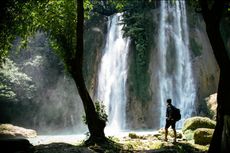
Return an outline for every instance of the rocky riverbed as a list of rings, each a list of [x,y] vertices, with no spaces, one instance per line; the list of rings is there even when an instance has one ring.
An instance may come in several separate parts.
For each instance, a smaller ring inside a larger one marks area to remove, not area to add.
[[[0,139],[0,144],[1,148],[8,149],[8,153],[24,152],[29,153],[70,153],[81,152],[85,153],[98,152],[106,152],[110,153],[125,152],[140,152],[163,153],[176,153],[180,152],[193,153],[206,153],[208,149],[209,145],[215,125],[215,121],[202,117],[193,117],[186,120],[182,129],[177,129],[177,142],[173,143],[173,130],[169,128],[168,141],[164,141],[164,129],[160,129],[155,131],[127,131],[110,133],[105,131],[107,139],[107,141],[101,144],[84,145],[84,141],[88,139],[86,134],[76,135],[42,135],[36,134],[28,135],[25,133],[26,129],[24,129],[17,127],[5,125],[1,128],[0,134],[2,133],[5,139]],[[17,129],[21,129],[18,131],[23,131],[23,135],[18,133]],[[28,130],[29,134],[31,131],[29,128]],[[7,133],[9,134],[9,138],[7,138]],[[12,138],[13,134],[16,137]]]

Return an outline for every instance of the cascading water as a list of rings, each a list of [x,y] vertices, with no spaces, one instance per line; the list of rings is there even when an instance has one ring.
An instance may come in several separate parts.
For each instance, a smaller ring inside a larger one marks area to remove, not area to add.
[[[196,92],[192,72],[192,65],[190,57],[189,48],[189,38],[186,11],[185,1],[161,1],[160,16],[159,36],[158,49],[158,53],[160,65],[160,69],[158,74],[159,82],[159,100],[161,104],[161,115],[160,126],[163,127],[165,123],[166,107],[166,99],[171,98],[174,105],[181,109],[182,119],[178,122],[177,127],[181,127],[184,120],[192,115],[194,108],[194,103],[196,96]]]
[[[97,96],[98,100],[102,101],[105,105],[108,116],[108,124],[106,127],[105,131],[114,132],[114,130],[120,131],[124,130],[125,126],[126,110],[126,89],[125,83],[126,85],[127,71],[127,59],[129,47],[129,42],[130,42],[129,38],[123,38],[122,25],[118,24],[122,17],[121,14],[117,14],[110,17],[109,18],[107,26],[108,30],[105,47],[103,53],[103,57],[102,55],[100,70],[98,76],[98,83]]]

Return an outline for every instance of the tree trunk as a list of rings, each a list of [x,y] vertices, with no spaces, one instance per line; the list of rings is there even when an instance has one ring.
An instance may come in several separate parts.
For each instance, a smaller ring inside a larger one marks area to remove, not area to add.
[[[82,71],[83,61],[83,29],[84,15],[83,0],[77,0],[77,34],[76,39],[77,37],[76,43],[76,47],[77,45],[75,56],[69,61],[70,66],[69,70],[75,82],[80,96],[82,100],[84,109],[85,111],[86,119],[88,127],[90,133],[90,137],[87,142],[97,142],[104,141],[105,139],[104,129],[105,127],[105,121],[99,118],[99,116],[95,110],[95,107],[93,102],[87,90],[84,80]]]
[[[229,140],[229,134],[225,132],[227,130],[225,129],[230,129],[227,118],[224,122],[224,118],[226,115],[230,115],[230,102],[229,104],[230,98],[230,82],[229,80],[230,76],[228,72],[228,70],[230,66],[230,61],[228,55],[227,50],[225,47],[220,31],[220,24],[222,13],[224,6],[224,0],[215,0],[212,9],[209,9],[207,0],[199,0],[202,9],[202,13],[204,20],[206,24],[206,31],[208,35],[213,51],[214,54],[220,69],[220,75],[217,96],[217,105],[218,103],[217,112],[217,122],[211,143],[209,149],[208,153],[224,153],[229,151],[228,148],[224,147],[225,146],[230,146],[230,143],[226,144],[223,140]],[[225,145],[222,144],[225,143]]]
[[[82,100],[85,112],[86,118],[87,123],[90,134],[89,142],[100,142],[105,140],[105,136],[104,131],[105,125],[106,125],[104,120],[100,119],[96,111],[92,100],[86,88],[83,77],[82,73],[76,72],[77,73],[72,73],[73,78],[76,84],[78,91],[79,94]],[[78,69],[81,67],[75,66],[77,70]]]
[[[229,134],[230,128],[230,115],[225,115],[224,118],[224,125],[222,134],[221,149],[221,153],[228,153],[230,149],[230,132]]]

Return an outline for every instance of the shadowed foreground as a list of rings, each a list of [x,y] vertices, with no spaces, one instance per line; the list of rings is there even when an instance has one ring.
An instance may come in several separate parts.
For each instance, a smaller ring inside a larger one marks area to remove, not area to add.
[[[45,144],[34,146],[31,145],[28,140],[24,139],[20,139],[14,140],[10,139],[12,140],[4,141],[0,141],[1,151],[2,153],[2,151],[6,153],[105,153],[103,152],[112,153],[136,153],[140,152],[145,153],[206,153],[207,151],[207,147],[203,148],[201,146],[197,146],[191,143],[185,141],[181,141],[176,143],[160,141],[155,141],[136,139],[132,139],[132,141],[124,141],[120,143],[118,143],[109,139],[107,139],[107,141],[100,144],[93,144],[87,145],[87,146],[82,143],[77,145],[65,143],[55,143]]]
[[[46,145],[42,145],[34,147],[34,152],[39,153],[73,153],[77,152],[90,153],[96,153],[94,152],[101,153],[107,152],[110,153],[116,153],[120,152],[125,153],[136,153],[140,152],[145,153],[205,153],[208,151],[203,151],[196,148],[188,144],[181,142],[182,143],[177,143],[173,145],[169,143],[168,142],[168,146],[165,146],[159,149],[142,150],[138,150],[128,149],[127,146],[112,142],[108,142],[107,144],[99,145],[92,145],[87,147],[85,146],[76,146],[68,144],[62,143],[54,143]]]
[[[208,131],[213,130],[208,128],[212,128],[215,124],[210,119],[198,117],[192,117],[194,118],[187,119],[182,130],[177,129],[177,143],[173,143],[174,135],[172,129],[169,129],[168,142],[164,141],[165,132],[164,129],[160,129],[157,131],[132,131],[120,133],[115,133],[96,143],[92,141],[85,141],[89,137],[86,135],[38,135],[35,137],[30,137],[26,138],[21,135],[16,129],[16,131],[11,128],[2,130],[2,135],[0,132],[0,152],[9,153],[67,153],[84,152],[82,153],[92,152],[105,153],[103,152],[111,153],[128,152],[132,153],[141,152],[164,153],[206,153],[210,144],[210,140],[212,133],[208,135]]]

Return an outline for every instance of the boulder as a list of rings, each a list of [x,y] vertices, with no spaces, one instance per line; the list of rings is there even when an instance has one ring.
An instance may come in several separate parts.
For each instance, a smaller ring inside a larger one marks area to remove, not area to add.
[[[197,117],[193,117],[186,119],[184,123],[182,128],[182,132],[185,133],[185,131],[190,130],[194,131],[195,130],[199,128],[207,128],[214,129],[216,124],[216,122],[215,121],[210,119],[211,118],[203,117],[195,116]]]
[[[36,137],[37,135],[36,131],[31,129],[28,129],[17,126],[15,126],[11,124],[0,124],[0,138],[27,138]]]
[[[184,138],[187,140],[192,140],[194,135],[194,131],[192,130],[186,130],[183,134]]]
[[[210,144],[212,138],[213,132],[214,134],[214,129],[204,128],[199,128],[194,131],[194,135],[193,139],[194,137],[194,142],[195,144],[204,145]]]
[[[217,93],[215,93],[209,96],[210,97],[205,98],[206,103],[209,109],[210,114],[213,120],[217,119],[216,118],[217,108]]]
[[[30,143],[27,139],[23,138],[3,138],[5,139],[0,139],[0,144],[1,148],[0,149],[5,153],[33,153],[33,145],[31,144]]]

